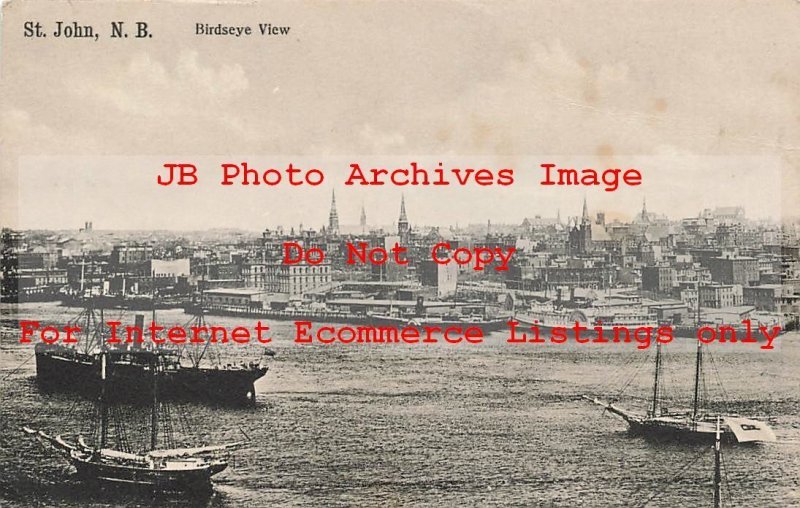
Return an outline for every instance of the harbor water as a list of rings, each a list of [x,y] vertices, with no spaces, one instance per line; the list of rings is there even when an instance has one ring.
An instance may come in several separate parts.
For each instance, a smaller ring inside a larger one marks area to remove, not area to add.
[[[17,319],[34,319],[47,324],[64,324],[79,311],[50,302],[3,306],[0,357],[0,501],[3,506],[197,506],[476,506],[712,506],[713,456],[710,446],[652,442],[628,435],[623,421],[580,398],[584,394],[620,399],[618,403],[645,410],[652,392],[653,350],[638,350],[634,344],[506,344],[504,332],[496,332],[482,345],[429,344],[299,345],[293,342],[294,324],[268,320],[273,339],[268,374],[257,382],[257,407],[240,409],[181,403],[171,410],[182,415],[187,442],[204,444],[246,440],[248,447],[236,453],[229,469],[215,477],[214,495],[204,501],[168,496],[153,500],[140,494],[90,489],[75,479],[68,464],[20,431],[23,424],[67,436],[88,435],[94,409],[92,403],[68,394],[42,394],[36,386],[33,344],[20,344]],[[800,335],[793,331],[778,338],[774,351],[761,350],[757,344],[711,345],[705,357],[703,394],[709,408],[766,419],[778,435],[778,443],[723,448],[725,506],[800,506]],[[689,406],[693,389],[695,341],[678,339],[664,347],[665,405]],[[216,346],[211,357],[227,364],[263,359],[263,344]],[[179,310],[159,311],[159,324],[183,325],[191,318]],[[231,327],[253,324],[251,319],[207,316],[208,324]],[[134,411],[127,409],[134,441],[144,430]],[[107,310],[105,318],[132,322],[133,314]]]

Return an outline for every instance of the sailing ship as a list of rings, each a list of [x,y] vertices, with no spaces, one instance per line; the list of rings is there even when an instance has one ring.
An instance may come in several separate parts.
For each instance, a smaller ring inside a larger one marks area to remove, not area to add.
[[[671,411],[662,405],[660,399],[661,387],[661,344],[657,345],[656,349],[653,393],[650,406],[645,413],[624,409],[612,403],[584,395],[584,398],[623,418],[627,423],[632,434],[650,438],[705,442],[714,440],[717,431],[716,422],[721,421],[720,431],[724,440],[731,442],[745,443],[754,442],[776,442],[776,436],[769,426],[761,421],[736,415],[716,415],[703,412],[700,403],[701,376],[703,361],[703,345],[699,340],[696,353],[693,403],[691,411],[685,412]]]
[[[164,384],[161,395],[164,399],[206,402],[240,406],[254,405],[256,399],[255,382],[266,374],[268,368],[259,361],[236,365],[222,365],[220,357],[215,366],[203,362],[209,351],[210,341],[189,346],[181,350],[159,347],[143,348],[141,343],[121,344],[117,347],[106,347],[103,335],[103,307],[97,313],[92,299],[87,299],[85,308],[72,323],[81,323],[84,336],[77,344],[37,344],[35,348],[37,382],[42,389],[50,391],[73,391],[92,397],[97,396],[101,384],[98,374],[100,351],[104,351],[109,363],[108,370],[113,385],[107,395],[114,400],[135,400],[146,396],[139,387],[147,384],[149,361],[149,355],[159,357],[164,373]],[[200,312],[190,321],[190,326],[205,327],[204,315]],[[142,328],[144,319],[142,315],[136,315],[136,326]]]
[[[147,365],[146,371],[150,381],[152,400],[150,419],[150,443],[146,451],[134,452],[129,449],[116,449],[109,446],[109,436],[110,404],[108,388],[112,384],[109,371],[110,361],[106,350],[99,354],[99,377],[101,384],[99,399],[99,439],[94,445],[89,445],[81,435],[75,442],[69,442],[58,435],[54,436],[40,430],[23,427],[24,432],[36,438],[44,445],[49,445],[61,454],[76,468],[78,477],[82,480],[106,485],[139,487],[158,492],[188,492],[194,494],[205,494],[211,491],[211,477],[228,467],[226,455],[244,444],[237,443],[189,448],[158,448],[159,428],[172,429],[171,423],[162,419],[160,408],[159,386],[163,383],[164,367],[161,361],[163,356],[145,351],[137,353]],[[116,444],[129,442],[126,437],[117,435]]]

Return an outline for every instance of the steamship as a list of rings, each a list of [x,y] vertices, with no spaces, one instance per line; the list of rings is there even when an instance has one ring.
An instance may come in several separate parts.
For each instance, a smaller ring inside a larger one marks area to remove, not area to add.
[[[422,297],[418,297],[414,309],[410,312],[404,312],[400,309],[389,309],[387,313],[367,313],[367,319],[371,324],[401,327],[407,326],[414,327],[437,327],[441,328],[456,327],[465,328],[469,327],[481,329],[483,333],[489,333],[502,329],[507,326],[508,318],[499,316],[491,317],[487,316],[486,305],[476,305],[471,314],[465,314],[454,312],[449,312],[434,314],[427,311]]]
[[[266,374],[268,367],[262,364],[261,360],[238,365],[209,365],[201,362],[207,353],[208,343],[192,349],[188,346],[182,350],[154,347],[147,349],[136,343],[114,347],[104,343],[102,309],[99,314],[89,304],[72,323],[81,323],[85,336],[75,345],[51,344],[37,344],[35,348],[37,382],[44,391],[68,391],[95,398],[99,393],[101,382],[98,374],[101,353],[105,353],[108,361],[109,388],[107,396],[114,401],[134,401],[147,398],[146,390],[141,389],[149,378],[149,356],[157,356],[163,372],[163,382],[159,393],[165,400],[204,402],[240,406],[254,405],[256,399],[255,382]],[[203,315],[198,313],[192,326],[203,326]],[[142,315],[136,315],[136,326],[142,327],[144,319]],[[190,364],[184,364],[187,357]]]
[[[758,340],[764,340],[759,331],[759,326],[766,326],[770,331],[775,327],[780,327],[777,333],[785,333],[781,320],[776,316],[763,313],[755,313],[739,322],[724,322],[700,319],[700,309],[696,310],[696,321],[689,323],[658,322],[645,308],[635,306],[622,309],[616,309],[590,306],[570,308],[549,303],[535,304],[520,312],[515,312],[514,319],[524,327],[536,326],[543,331],[549,331],[557,327],[564,328],[567,333],[577,324],[588,329],[599,326],[609,329],[621,327],[633,330],[642,327],[657,329],[662,326],[669,326],[672,330],[672,336],[676,338],[696,338],[699,327],[708,326],[714,328],[724,326],[734,332],[737,337],[754,337]]]

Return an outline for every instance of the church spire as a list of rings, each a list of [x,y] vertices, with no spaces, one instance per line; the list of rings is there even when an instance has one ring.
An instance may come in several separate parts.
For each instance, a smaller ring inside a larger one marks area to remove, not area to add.
[[[339,233],[339,221],[336,206],[335,191],[332,191],[332,196],[331,207],[329,216],[328,231],[329,233],[334,235]]]
[[[587,203],[586,196],[584,196],[582,214],[582,218],[581,222],[584,223],[589,223],[590,221]]]
[[[649,216],[646,207],[646,199],[647,198],[643,197],[643,202],[641,214],[641,218],[642,222],[649,222]]]
[[[406,234],[409,230],[409,224],[406,212],[404,197],[404,195],[401,195],[401,204],[400,215],[398,221],[398,234]]]
[[[362,233],[366,232],[367,224],[367,219],[365,209],[363,202],[362,203],[361,213],[360,220],[360,224],[362,231]]]

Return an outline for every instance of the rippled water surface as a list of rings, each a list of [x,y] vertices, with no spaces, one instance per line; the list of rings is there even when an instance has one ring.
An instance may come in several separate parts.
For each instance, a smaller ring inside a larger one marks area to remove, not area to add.
[[[185,444],[250,439],[249,448],[237,452],[231,468],[216,477],[214,496],[201,503],[210,506],[302,505],[306,506],[493,505],[562,506],[712,506],[713,454],[708,446],[653,443],[627,435],[625,423],[581,399],[582,393],[611,396],[621,393],[620,405],[644,408],[652,388],[652,351],[637,351],[632,345],[507,345],[504,333],[496,333],[483,345],[360,345],[313,346],[293,344],[293,323],[270,321],[274,342],[268,346],[276,352],[267,375],[257,383],[257,408],[227,409],[185,404],[172,409],[185,414],[192,431]],[[196,505],[199,501],[171,497],[153,500],[137,495],[92,491],[73,478],[71,467],[19,431],[23,423],[71,436],[88,433],[93,405],[67,395],[44,395],[36,389],[32,346],[18,344],[17,320],[34,318],[47,323],[64,323],[78,312],[52,303],[4,306],[0,352],[0,505],[109,506]],[[800,506],[800,335],[790,334],[779,337],[776,351],[762,351],[752,345],[716,345],[706,356],[706,391],[709,402],[733,412],[768,418],[780,441],[775,444],[724,448],[726,506]],[[665,380],[669,405],[688,405],[693,383],[694,342],[679,339],[665,348]],[[226,361],[252,360],[261,356],[263,345],[217,347]],[[158,313],[163,324],[184,324],[189,318],[178,310]],[[230,327],[250,324],[249,320],[209,317],[208,322]],[[143,420],[131,415],[131,434],[143,437]]]

